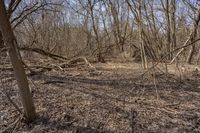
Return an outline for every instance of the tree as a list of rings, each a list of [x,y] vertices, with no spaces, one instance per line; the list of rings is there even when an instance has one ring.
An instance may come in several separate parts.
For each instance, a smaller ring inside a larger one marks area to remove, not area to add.
[[[97,45],[98,52],[97,56],[97,60],[100,62],[105,62],[101,52],[101,44],[99,35],[98,30],[97,24],[95,22],[94,9],[95,3],[96,5],[95,1],[89,0],[88,1],[88,5],[92,21],[92,25],[94,33],[95,33]]]
[[[171,54],[169,54],[169,59],[173,58],[172,57],[171,50],[171,43],[172,45],[171,40],[171,28],[170,23],[171,25],[170,20],[170,11],[169,0],[165,0],[165,5],[163,1],[164,0],[161,0],[161,4],[165,14],[166,24],[167,39],[167,45],[166,43],[167,52]]]
[[[124,52],[125,36],[126,34],[123,35],[122,30],[122,24],[119,23],[123,23],[121,22],[123,21],[119,20],[119,16],[120,4],[122,7],[121,3],[118,2],[120,1],[113,1],[109,0],[109,2],[108,0],[109,4],[113,20],[113,33],[115,38],[115,42],[120,52]],[[126,29],[128,28],[125,28],[125,32],[123,33],[126,33]],[[127,11],[128,13],[128,8]]]
[[[172,54],[173,56],[172,51],[175,49],[176,45],[176,20],[175,16],[176,8],[176,0],[171,0],[170,7],[171,12],[170,16],[171,14],[170,19],[170,24],[171,28],[170,26],[171,32],[170,36],[171,35],[170,49],[171,57],[172,59]]]
[[[197,31],[200,20],[200,8],[198,8],[197,11],[197,13],[193,23],[193,26],[190,34],[188,38],[183,45],[183,47],[187,45],[189,42],[193,42],[195,39],[197,35]],[[192,58],[194,53],[195,47],[194,45],[189,46],[191,47],[191,48],[188,55],[187,60],[186,62],[190,64],[191,64]],[[171,61],[170,64],[174,62],[177,57],[186,49],[182,48],[175,56]]]
[[[190,42],[194,41],[197,35],[198,31],[198,27],[200,19],[200,8],[198,8],[196,12],[197,12],[197,15],[195,20],[194,21],[192,33],[190,40]],[[192,59],[194,55],[195,47],[195,45],[191,45],[190,48],[188,56],[186,62],[190,64],[192,63]]]
[[[13,31],[11,27],[11,24],[9,20],[9,15],[8,17],[7,11],[5,7],[4,0],[0,0],[0,29],[2,33],[3,40],[5,44],[7,49],[8,49],[8,53],[10,57],[11,62],[14,70],[14,72],[17,82],[19,89],[20,94],[22,103],[24,110],[25,115],[27,122],[33,121],[35,119],[36,115],[34,104],[32,99],[29,87],[28,81],[26,76],[25,71],[23,67],[21,56],[18,49],[17,42],[17,41],[14,35]]]
[[[144,39],[143,35],[144,37],[143,32],[144,32],[143,28],[143,24],[142,11],[142,6],[143,2],[144,1],[140,0],[139,1],[138,5],[139,4],[138,10],[139,14],[139,22],[138,26],[139,24],[140,39],[140,44],[141,56],[143,68],[147,68],[148,67],[147,62],[146,52],[145,49]]]
[[[126,1],[132,12],[133,13],[136,20],[139,32],[140,44],[140,55],[141,53],[142,66],[144,69],[148,68],[148,65],[146,52],[145,48],[144,35],[144,29],[143,20],[142,13],[142,9],[144,2],[143,0],[133,1],[132,2],[134,6],[134,8],[133,8],[128,0],[126,0]]]
[[[0,48],[4,47],[3,46],[3,40],[2,35],[0,30]]]

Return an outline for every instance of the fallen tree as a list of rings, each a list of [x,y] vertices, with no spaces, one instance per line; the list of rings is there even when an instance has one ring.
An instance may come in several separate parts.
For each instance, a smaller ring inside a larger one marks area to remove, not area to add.
[[[21,51],[25,51],[34,52],[44,56],[46,56],[55,60],[64,61],[62,60],[67,60],[67,58],[56,54],[51,53],[42,49],[36,48],[23,47],[19,47],[20,52]]]

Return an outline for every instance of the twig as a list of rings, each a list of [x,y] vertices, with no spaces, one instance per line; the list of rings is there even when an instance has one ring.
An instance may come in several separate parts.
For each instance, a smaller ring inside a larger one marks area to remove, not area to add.
[[[24,61],[22,61],[23,65],[31,72],[29,73],[37,73],[29,67]]]
[[[23,116],[24,115],[20,115],[17,119],[6,128],[4,130],[0,131],[0,133],[3,133],[8,132],[6,131],[13,127],[12,133],[13,131],[14,133],[16,129],[19,122],[22,120]]]
[[[134,133],[135,131],[136,130],[137,130],[136,126],[137,122],[136,119],[138,115],[138,112],[136,111],[132,108],[131,107],[130,116],[130,122],[131,132]]]
[[[13,128],[12,133],[16,133],[15,132],[19,124],[23,117],[23,115],[20,115],[18,119],[17,121],[16,119],[16,123],[15,121]]]
[[[8,101],[12,104],[21,115],[23,115],[23,113],[18,106],[10,97],[7,93],[3,92],[3,89],[1,92],[6,98],[7,96]],[[3,87],[4,89],[5,87],[2,80],[1,79],[1,83]]]
[[[6,97],[7,97],[8,100],[15,108],[20,114],[24,114],[23,113],[17,105],[10,97],[8,94],[2,91],[0,92]]]

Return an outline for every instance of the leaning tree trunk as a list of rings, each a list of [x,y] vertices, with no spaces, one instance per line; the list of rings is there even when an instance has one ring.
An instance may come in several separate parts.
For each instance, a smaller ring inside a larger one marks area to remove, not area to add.
[[[194,56],[195,45],[191,45],[193,46],[190,46],[189,54],[188,54],[186,62],[189,64],[193,63],[192,62],[193,54]]]
[[[23,106],[26,119],[28,122],[33,121],[36,116],[36,114],[34,104],[31,95],[29,87],[28,82],[22,62],[20,54],[17,47],[17,42],[10,24],[6,9],[4,4],[4,0],[0,0],[0,29],[2,33],[3,40],[5,44],[9,54],[11,62],[12,63],[15,75],[19,89],[20,94],[22,103]]]

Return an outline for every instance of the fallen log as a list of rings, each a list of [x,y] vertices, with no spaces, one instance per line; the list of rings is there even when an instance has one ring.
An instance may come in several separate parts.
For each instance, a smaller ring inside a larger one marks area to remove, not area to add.
[[[90,62],[85,58],[87,57],[78,57],[70,60],[65,63],[60,64],[59,66],[63,68],[71,66],[77,63],[82,61],[85,62],[86,65],[93,69],[96,68],[90,64],[92,63],[88,63]]]
[[[46,56],[55,60],[63,61],[68,59],[67,58],[56,54],[53,54],[42,49],[36,48],[23,47],[19,47],[19,50],[24,51],[28,51],[37,53],[41,55]]]

